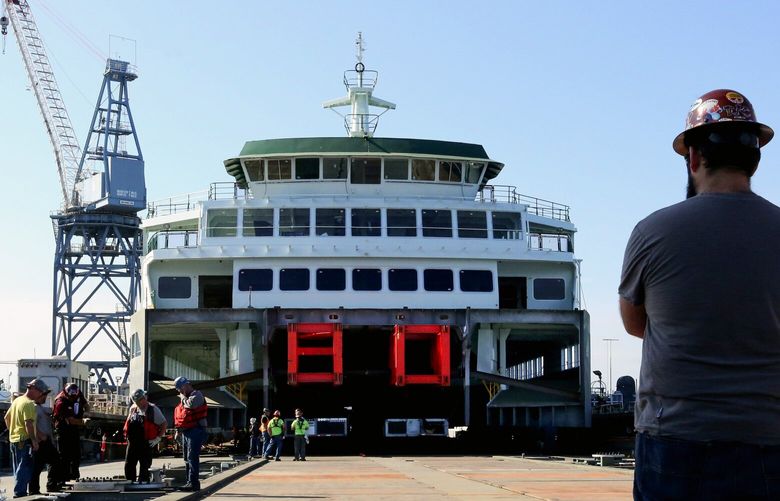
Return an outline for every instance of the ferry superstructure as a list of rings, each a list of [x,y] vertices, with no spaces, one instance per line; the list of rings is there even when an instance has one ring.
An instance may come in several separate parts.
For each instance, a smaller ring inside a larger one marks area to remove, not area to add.
[[[590,425],[589,317],[580,307],[579,264],[573,251],[575,229],[567,206],[519,194],[515,188],[491,184],[504,167],[476,144],[418,139],[375,137],[377,118],[370,107],[393,109],[394,105],[373,96],[377,73],[365,69],[358,39],[358,64],[344,75],[348,96],[325,103],[325,107],[350,106],[345,122],[349,137],[288,138],[247,141],[239,155],[223,162],[234,183],[213,183],[206,197],[182,196],[151,204],[143,224],[142,303],[130,324],[131,387],[170,388],[172,379],[182,374],[196,381],[216,380],[223,385],[210,391],[210,424],[215,427],[241,426],[263,407],[277,408],[290,417],[295,406],[305,408],[309,417],[322,417],[318,434],[444,435],[453,426],[540,427],[586,427]]]

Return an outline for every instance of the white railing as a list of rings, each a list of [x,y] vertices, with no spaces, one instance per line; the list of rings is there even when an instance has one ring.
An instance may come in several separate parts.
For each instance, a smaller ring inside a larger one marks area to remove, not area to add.
[[[558,220],[566,221],[570,221],[570,208],[566,205],[551,201],[518,193],[516,187],[505,185],[485,185],[479,192],[475,201],[487,203],[494,203],[498,202],[527,205],[530,213]]]

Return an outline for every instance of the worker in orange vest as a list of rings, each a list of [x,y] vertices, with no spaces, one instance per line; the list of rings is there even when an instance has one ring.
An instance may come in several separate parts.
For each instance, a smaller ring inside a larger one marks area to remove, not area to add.
[[[130,408],[124,427],[124,432],[127,439],[127,448],[124,469],[126,479],[133,482],[137,479],[139,483],[148,483],[150,479],[149,468],[152,463],[152,456],[154,448],[158,445],[167,428],[167,422],[159,408],[148,401],[146,393],[143,389],[136,389],[131,396],[134,403]],[[139,464],[139,471],[136,477],[136,464]]]
[[[200,491],[199,468],[199,457],[201,448],[207,437],[207,416],[208,408],[205,398],[201,392],[194,389],[191,383],[186,377],[180,376],[174,382],[175,387],[180,394],[180,402],[174,412],[174,420],[177,433],[182,435],[183,448],[185,464],[185,470],[187,483],[180,489],[186,491]]]

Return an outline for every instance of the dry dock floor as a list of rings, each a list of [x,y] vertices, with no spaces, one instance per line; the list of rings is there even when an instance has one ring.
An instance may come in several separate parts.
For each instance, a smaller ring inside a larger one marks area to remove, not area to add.
[[[414,457],[350,457],[309,457],[306,462],[294,462],[288,456],[280,462],[271,461],[252,471],[212,494],[208,499],[229,501],[250,500],[320,500],[397,499],[422,500],[449,499],[606,501],[631,499],[633,472],[628,470],[506,456]]]

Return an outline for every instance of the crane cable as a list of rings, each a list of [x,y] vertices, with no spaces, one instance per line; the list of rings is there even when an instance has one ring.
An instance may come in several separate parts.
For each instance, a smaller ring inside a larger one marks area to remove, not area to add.
[[[77,42],[80,44],[102,62],[103,62],[107,59],[107,55],[103,52],[84,35],[81,31],[46,4],[45,0],[38,0],[38,2],[42,8],[46,10],[54,21],[57,24]]]

